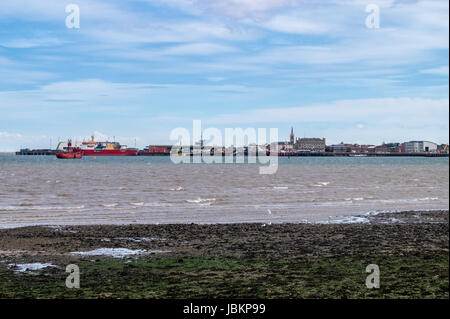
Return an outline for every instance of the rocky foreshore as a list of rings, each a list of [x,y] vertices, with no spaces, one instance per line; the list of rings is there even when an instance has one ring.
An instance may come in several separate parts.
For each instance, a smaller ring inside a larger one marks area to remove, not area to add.
[[[190,224],[145,225],[139,224],[125,225],[59,226],[38,226],[9,229],[0,229],[0,258],[11,260],[22,259],[27,261],[66,258],[83,258],[83,255],[76,257],[70,252],[79,252],[102,248],[125,248],[135,250],[156,250],[176,254],[228,256],[290,256],[309,257],[344,256],[380,254],[401,254],[417,252],[449,251],[448,223],[449,215],[448,211],[411,211],[413,212],[384,213],[371,216],[369,223],[289,224],[210,224],[206,225]]]
[[[221,224],[200,225],[196,224],[140,225],[38,226],[0,230],[0,277],[24,265],[36,264],[53,265],[62,269],[68,264],[88,262],[95,263],[113,257],[134,260],[141,258],[148,260],[187,258],[230,258],[238,261],[263,259],[268,261],[293,260],[371,260],[383,258],[417,258],[430,261],[430,267],[434,267],[431,259],[437,256],[440,260],[440,266],[436,265],[442,271],[442,259],[448,272],[449,230],[449,211],[416,211],[410,212],[376,214],[366,223],[328,224]],[[448,276],[446,283],[448,289]]]

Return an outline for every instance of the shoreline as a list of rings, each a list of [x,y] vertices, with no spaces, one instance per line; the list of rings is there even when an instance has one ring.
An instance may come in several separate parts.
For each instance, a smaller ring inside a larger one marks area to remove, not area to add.
[[[422,222],[421,218],[411,217],[415,213],[420,213],[421,216],[432,215],[435,213],[449,214],[450,210],[447,208],[433,208],[429,209],[413,209],[373,210],[361,213],[357,213],[329,216],[328,219],[308,221],[306,218],[297,222],[293,221],[279,221],[275,220],[265,221],[241,221],[231,222],[227,221],[211,222],[197,222],[193,221],[187,222],[183,221],[179,222],[172,222],[174,221],[149,223],[145,222],[121,223],[95,223],[50,223],[28,224],[19,225],[15,224],[8,225],[0,224],[0,230],[15,229],[27,227],[76,227],[80,226],[84,227],[91,226],[120,226],[143,225],[189,225],[193,224],[198,225],[228,225],[251,224],[275,224],[279,225],[290,224],[341,224],[364,223],[393,223],[416,222]]]
[[[311,244],[307,251],[315,251],[314,255],[322,255],[323,247],[334,246],[336,241],[326,241],[323,237],[341,234],[337,237],[349,241],[346,245],[351,244],[353,250],[363,252],[358,240],[386,241],[389,236],[394,240],[388,248],[403,250],[402,246],[406,247],[420,240],[411,236],[423,232],[432,239],[435,235],[428,233],[428,229],[437,229],[448,228],[449,220],[449,211],[440,210],[436,211],[411,211],[363,215],[368,219],[362,223],[358,216],[353,216],[348,222],[300,223],[250,223],[204,224],[184,223],[170,224],[82,225],[45,225],[0,229],[0,258],[9,256],[22,257],[29,260],[40,255],[70,256],[70,252],[102,248],[121,248],[141,250],[145,249],[162,251],[167,250],[174,254],[200,252],[212,253],[215,247],[223,253],[234,255],[247,254],[247,250],[230,246],[228,243],[237,242],[245,247],[277,239],[281,250],[268,249],[266,253],[282,254],[292,252],[299,253],[286,238],[298,240],[301,245]],[[315,238],[320,239],[324,246],[315,247],[310,242]],[[345,255],[349,255],[351,251],[340,251]],[[402,231],[403,235],[395,233],[394,230]],[[448,247],[448,243],[442,247]]]
[[[0,298],[229,298],[421,298],[425,297],[448,298],[449,211],[415,212],[394,213],[398,221],[391,223],[389,214],[377,214],[368,223],[324,224],[219,224],[201,225],[197,224],[54,226],[35,226],[0,230]],[[82,289],[72,290],[64,287],[65,267],[70,264],[78,264],[82,272]],[[382,272],[382,289],[369,291],[364,284],[366,276],[365,267],[374,263],[379,265]]]

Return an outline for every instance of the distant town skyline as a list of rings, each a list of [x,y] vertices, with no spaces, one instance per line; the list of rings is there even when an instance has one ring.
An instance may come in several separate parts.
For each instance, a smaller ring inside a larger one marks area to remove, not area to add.
[[[289,139],[279,138],[278,142],[280,149],[286,149],[285,146],[289,146],[290,150],[296,150],[303,149],[302,145],[308,145],[308,148],[312,147],[311,150],[325,150],[325,147],[332,149],[340,146],[344,147],[378,147],[397,144],[396,146],[400,147],[406,144],[428,142],[436,144],[438,148],[441,146],[448,146],[448,142],[441,143],[425,140],[417,140],[385,141],[374,143],[360,143],[352,141],[344,141],[331,143],[324,137],[308,137],[295,135],[294,127],[291,126]],[[51,136],[48,145],[34,147],[30,145],[21,145],[19,149],[56,149],[60,143],[66,145],[69,140],[75,144],[73,145],[78,145],[82,142],[87,142],[91,141],[100,142],[117,142],[123,146],[132,147],[136,147],[139,149],[144,149],[148,147],[153,147],[179,145],[179,142],[161,143],[143,143],[142,146],[137,144],[137,139],[125,145],[124,141],[130,141],[130,138],[104,135],[98,132],[94,132],[89,136],[81,136],[69,137],[66,139],[61,139],[59,136],[55,142]],[[194,145],[198,146],[202,145],[209,146],[221,146],[230,147],[235,145],[228,143],[224,139],[222,144],[212,143],[201,135],[200,140],[189,143],[192,147]],[[244,146],[255,145],[255,143],[244,143]],[[1,152],[16,152],[16,149],[11,151],[0,151]],[[267,145],[272,144],[268,142],[261,145]],[[246,132],[243,129],[242,131],[246,136]],[[240,132],[236,131],[237,135]]]
[[[176,126],[191,129],[193,120],[202,120],[204,127],[279,128],[279,140],[289,141],[291,125],[297,137],[326,137],[327,144],[350,143],[379,145],[383,142],[430,141],[440,144],[448,143],[449,127],[448,98],[449,80],[448,38],[449,34],[449,4],[447,0],[406,1],[384,0],[377,1],[225,0],[138,0],[77,0],[66,2],[55,0],[16,0],[0,2],[0,104],[0,151],[16,151],[21,147],[46,148],[68,138],[88,138],[93,132],[99,137],[114,137],[121,143],[142,148],[150,144],[173,144],[168,135]],[[75,3],[80,9],[80,28],[66,27],[66,5]],[[366,20],[371,13],[366,11],[368,3],[378,5],[380,14],[379,27],[367,27]]]

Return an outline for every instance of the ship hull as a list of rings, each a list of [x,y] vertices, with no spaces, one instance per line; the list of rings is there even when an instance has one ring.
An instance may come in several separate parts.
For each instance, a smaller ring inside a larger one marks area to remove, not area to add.
[[[104,150],[98,151],[92,150],[88,150],[82,149],[84,150],[81,150],[84,156],[136,156],[137,152],[136,151],[126,150]]]
[[[82,158],[83,154],[82,152],[63,152],[59,153],[56,153],[56,157],[60,159],[78,159]]]

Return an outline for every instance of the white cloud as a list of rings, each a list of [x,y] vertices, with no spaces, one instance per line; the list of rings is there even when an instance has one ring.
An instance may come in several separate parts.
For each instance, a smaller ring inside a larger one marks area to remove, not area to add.
[[[221,77],[208,77],[207,80],[213,82],[219,82],[225,80],[225,78]]]
[[[448,99],[440,99],[382,98],[375,99],[340,100],[328,103],[322,103],[297,107],[257,109],[235,113],[224,114],[205,119],[206,125],[216,125],[232,127],[237,126],[246,127],[250,126],[257,127],[268,125],[272,127],[294,125],[299,128],[306,127],[315,127],[307,131],[309,135],[325,137],[332,143],[338,143],[343,140],[354,142],[356,138],[367,143],[380,143],[384,140],[391,140],[404,141],[410,139],[426,139],[438,142],[447,142],[449,131],[449,120]]]
[[[126,116],[130,118],[141,118],[140,114],[144,109],[148,112],[152,110],[160,114],[164,111],[159,104],[153,101],[157,98],[165,102],[168,98],[174,100],[174,96],[189,96],[193,95],[202,96],[232,92],[242,94],[252,94],[252,90],[242,85],[199,85],[136,83],[109,82],[98,79],[86,79],[88,80],[55,82],[30,90],[0,91],[0,110],[3,115],[2,119],[30,119],[43,117],[47,120],[57,121],[69,115],[86,115],[86,121],[95,119],[95,114],[106,114],[110,116]],[[186,107],[186,103],[181,105]]]
[[[286,15],[278,15],[261,24],[262,26],[274,31],[296,34],[317,34],[324,33],[330,31],[328,26],[325,24],[320,24],[303,18],[298,16]]]
[[[449,74],[449,66],[440,66],[442,67],[427,69],[419,71],[424,74],[441,75],[448,76]]]
[[[169,6],[193,15],[209,15],[213,14],[222,16],[235,17],[239,18],[241,17],[253,15],[260,15],[274,11],[280,10],[297,6],[300,4],[301,0],[138,0],[140,1],[149,3],[153,5],[157,4],[161,6]]]
[[[174,55],[208,55],[222,53],[228,53],[238,51],[235,48],[225,45],[216,44],[212,43],[193,43],[189,44],[174,46],[167,48],[162,51],[163,54]]]
[[[207,42],[212,40],[221,41],[243,41],[255,38],[258,34],[244,27],[236,26],[232,27],[217,21],[214,23],[201,20],[155,21],[151,22],[138,20],[138,21],[128,23],[125,31],[123,26],[117,25],[108,25],[101,29],[90,29],[86,30],[80,29],[87,36],[103,43],[120,44],[120,45],[132,43],[140,44],[143,43],[178,43],[201,42]]]
[[[15,39],[0,41],[0,46],[2,46],[8,48],[18,48],[23,49],[39,47],[48,46],[58,46],[68,42],[65,41],[57,38],[25,38],[21,39]]]
[[[217,91],[228,99],[227,93],[247,95],[243,102],[255,106],[261,96],[267,97],[267,105],[274,105],[273,98],[280,92],[286,92],[282,104],[299,98],[295,88],[304,84],[314,89],[308,98],[322,89],[331,91],[323,97],[336,96],[367,96],[368,92],[375,98],[378,93],[389,96],[447,97],[448,84],[442,76],[448,76],[448,61],[443,57],[448,51],[448,1],[376,1],[381,7],[381,29],[365,28],[365,5],[373,1],[330,0],[326,1],[266,0],[148,0],[149,6],[138,11],[130,2],[87,0],[77,0],[81,10],[81,30],[68,31],[64,25],[66,3],[56,0],[38,1],[30,0],[0,1],[0,18],[5,21],[39,21],[24,27],[41,29],[41,33],[24,35],[19,28],[0,40],[10,58],[0,57],[0,108],[3,119],[36,118],[45,114],[56,123],[65,111],[71,114],[99,114],[130,116],[146,107],[157,113],[155,117],[170,118],[174,114],[165,114],[161,109],[187,104],[200,114],[210,111],[205,101],[215,101]],[[349,127],[364,134],[376,134],[373,124],[425,132],[448,130],[448,113],[442,111],[442,99],[367,99],[339,101],[302,107],[263,110],[267,118],[286,123],[299,116],[298,121],[341,123],[350,121]],[[260,116],[260,111],[245,111],[249,106],[245,105],[242,114],[226,114],[210,117],[220,123],[230,120],[243,121],[247,118],[266,123]],[[48,83],[69,74],[63,63],[70,66],[78,79],[104,76],[104,80],[99,79]],[[171,75],[162,77],[166,83],[190,83],[185,85],[139,83],[148,78],[156,79],[163,72]],[[35,89],[11,91],[9,84],[39,83]],[[172,7],[161,9],[164,15],[158,16],[149,8],[156,4]],[[213,86],[225,78],[237,84],[233,86]],[[200,79],[211,81],[211,86],[189,84]],[[55,60],[42,60],[42,54]],[[185,74],[201,75],[193,79]],[[229,98],[234,104],[242,101]],[[175,8],[186,11],[180,15]],[[111,128],[98,128],[107,132]],[[181,94],[188,99],[178,99]],[[5,125],[1,130],[10,131]]]
[[[38,136],[31,136],[25,135],[21,133],[15,133],[3,131],[0,131],[0,152],[12,152],[17,151],[21,148],[27,147],[38,148],[48,148],[50,143],[49,137],[44,135]]]
[[[378,1],[382,8],[382,24],[379,30],[370,30],[365,27],[365,5],[369,1],[325,1],[319,5],[293,0],[182,0],[156,3],[173,7],[190,8],[199,15],[173,19],[149,18],[127,6],[119,7],[117,2],[80,1],[82,19],[96,23],[82,28],[78,31],[83,43],[70,48],[76,53],[97,57],[100,53],[105,58],[118,58],[130,60],[167,61],[164,65],[172,65],[171,61],[179,55],[201,56],[225,53],[214,58],[209,66],[253,72],[256,66],[269,71],[275,64],[311,65],[332,64],[355,64],[392,66],[414,64],[434,59],[433,50],[448,50],[448,3],[439,1],[398,2],[392,1]],[[44,3],[26,0],[0,4],[0,10],[5,15],[20,16],[22,8],[28,8],[24,16],[42,15],[43,18],[63,20],[59,1],[51,0]],[[59,45],[55,39],[16,39],[3,42],[10,46],[26,48],[42,45]],[[285,45],[257,44],[258,40],[270,39],[275,36],[269,32],[298,34],[300,38],[287,40]],[[182,72],[194,70],[199,61],[184,62],[185,68],[174,67]],[[304,34],[320,36],[318,41],[301,42]],[[245,47],[243,40],[254,44],[252,48]],[[240,18],[236,19],[223,18],[229,14]],[[150,46],[160,43],[171,47]],[[226,53],[236,53],[238,47],[238,53],[227,57]],[[143,1],[154,5],[155,1]],[[263,14],[254,16],[255,11]],[[42,12],[48,9],[50,13]]]
[[[242,17],[254,15],[264,15],[265,13],[269,13],[273,11],[296,6],[299,4],[299,0],[217,0],[213,1],[207,0],[197,0],[197,5],[204,8],[209,11],[213,11],[217,14],[226,15],[233,17]]]
[[[0,67],[4,68],[14,66],[18,65],[17,64],[17,63],[5,57],[0,56]]]
[[[49,72],[40,71],[35,68],[30,68],[30,65],[27,63],[19,62],[0,56],[0,84],[6,85],[17,84],[30,84],[47,80],[51,79],[55,77],[55,75]],[[0,91],[1,93],[1,86]]]
[[[382,98],[378,99],[368,99],[340,100],[332,102],[296,107],[264,109],[258,109],[246,111],[236,114],[225,114],[210,118],[207,122],[214,123],[290,123],[294,122],[303,123],[371,123],[390,126],[392,125],[411,126],[434,125],[444,125],[448,127],[448,99],[425,99],[419,98],[415,99],[407,98]]]
[[[21,137],[23,136],[19,133],[14,133],[4,132],[0,131],[0,138],[10,138],[17,137]]]
[[[150,95],[153,89],[159,87],[148,84],[113,83],[96,79],[87,79],[89,80],[76,81],[56,82],[42,86],[38,89],[9,91],[0,91],[0,109],[3,114],[3,118],[26,119],[42,117],[44,113],[48,114],[48,118],[58,118],[66,113],[79,114],[85,112],[94,113],[128,114],[131,112],[135,112]]]
[[[61,27],[65,27],[65,19],[67,15],[65,11],[66,6],[71,2],[56,0],[37,1],[33,0],[16,0],[12,1],[0,1],[0,17],[7,19],[43,22],[41,21],[57,22],[61,22]],[[134,15],[120,8],[112,3],[106,1],[92,0],[77,0],[73,2],[78,5],[80,9],[80,15],[83,27],[83,22],[95,22],[99,23],[107,21],[112,22],[117,22],[132,21]]]

